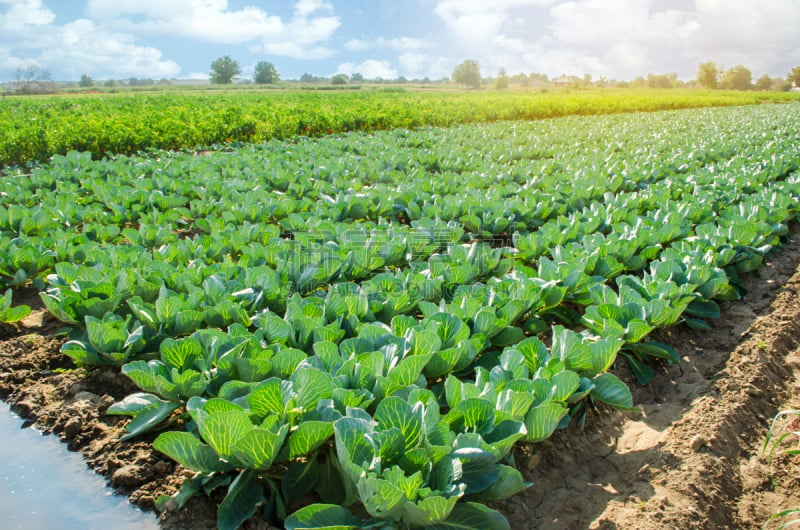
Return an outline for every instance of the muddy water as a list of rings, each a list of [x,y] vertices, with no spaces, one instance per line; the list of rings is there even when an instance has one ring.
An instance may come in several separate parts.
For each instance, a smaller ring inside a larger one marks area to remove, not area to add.
[[[0,526],[4,530],[107,530],[147,530],[159,528],[154,515],[145,513],[128,504],[126,498],[114,494],[105,484],[103,479],[89,470],[79,454],[69,452],[64,444],[52,436],[43,436],[32,428],[21,429],[22,421],[12,413],[6,403],[0,403]]]

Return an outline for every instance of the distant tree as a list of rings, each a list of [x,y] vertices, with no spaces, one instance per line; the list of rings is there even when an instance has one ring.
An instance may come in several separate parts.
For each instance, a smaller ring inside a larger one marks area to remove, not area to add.
[[[647,86],[651,88],[672,88],[676,86],[678,81],[677,77],[677,73],[672,73],[668,74],[648,74],[647,82]]]
[[[105,81],[104,86],[107,87],[112,88],[116,86],[116,81],[113,79],[107,79],[109,80]]]
[[[453,81],[456,83],[465,85],[472,88],[479,88],[481,83],[480,67],[478,62],[474,60],[466,60],[456,67],[452,75]]]
[[[763,74],[756,82],[754,87],[758,90],[763,91],[772,90],[772,80],[768,74]]]
[[[509,77],[509,83],[519,85],[525,87],[530,86],[530,78],[524,73],[519,73]]]
[[[365,80],[362,74],[360,73],[353,73],[350,78],[350,82],[353,83],[363,83]]]
[[[718,88],[719,84],[720,71],[716,64],[710,61],[699,65],[698,69],[697,80],[701,87],[711,89]]]
[[[94,82],[94,81],[90,76],[86,74],[82,74],[80,78],[79,85],[80,87],[84,88],[93,87],[95,83]]]
[[[740,64],[731,68],[724,73],[722,77],[721,85],[723,88],[737,90],[750,90],[752,87],[752,74],[750,70]]]
[[[226,55],[213,61],[210,67],[210,81],[214,84],[228,84],[232,83],[234,78],[241,74],[241,69],[238,62],[229,56]]]
[[[342,74],[337,74],[332,77],[331,80],[331,84],[334,85],[343,85],[348,84],[348,77],[346,74],[340,73]]]
[[[280,76],[274,64],[262,60],[261,62],[257,63],[254,70],[254,76],[253,81],[257,84],[274,84],[280,82]]]
[[[38,94],[55,91],[54,83],[52,83],[50,72],[32,63],[26,67],[17,69],[14,78],[14,89],[17,94]]]
[[[792,83],[797,87],[800,87],[800,66],[796,66],[791,70],[787,76],[786,80]]]
[[[494,88],[497,90],[503,90],[508,88],[510,82],[505,69],[504,68],[500,68],[497,76],[494,81]]]
[[[139,79],[134,77],[128,80],[128,86],[151,86],[155,84],[154,80],[147,78],[143,79]]]
[[[547,75],[542,73],[531,73],[530,75],[529,73],[529,78],[532,83],[549,83],[549,79]]]

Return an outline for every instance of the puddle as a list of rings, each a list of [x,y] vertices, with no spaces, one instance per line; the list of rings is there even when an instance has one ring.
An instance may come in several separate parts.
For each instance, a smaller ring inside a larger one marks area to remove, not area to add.
[[[115,494],[106,486],[103,478],[89,470],[79,454],[71,452],[54,436],[44,436],[32,428],[21,429],[22,420],[12,413],[6,403],[0,403],[0,515],[3,530],[105,530],[111,528],[115,530],[155,530],[159,528],[154,514],[143,512],[128,503],[126,498]]]

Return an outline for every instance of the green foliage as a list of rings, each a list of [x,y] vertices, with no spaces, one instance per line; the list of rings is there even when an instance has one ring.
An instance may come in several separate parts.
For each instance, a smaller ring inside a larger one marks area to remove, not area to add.
[[[720,314],[720,304],[745,294],[740,275],[757,270],[788,233],[787,223],[800,213],[798,109],[773,106],[506,123],[445,129],[401,130],[252,145],[200,155],[177,153],[93,160],[89,153],[70,152],[24,176],[0,179],[0,281],[5,287],[34,285],[51,314],[74,328],[62,351],[81,365],[117,365],[140,389],[111,407],[108,412],[130,417],[124,439],[158,432],[154,447],[197,474],[171,499],[158,499],[159,506],[181,506],[193,495],[225,490],[217,525],[232,529],[259,511],[272,525],[294,527],[508,528],[504,516],[479,504],[511,496],[530,486],[512,464],[514,444],[540,442],[597,406],[636,411],[629,388],[612,371],[623,358],[643,384],[654,378],[658,363],[679,361],[680,352],[650,338],[655,329],[679,325],[703,327]],[[303,507],[297,503],[312,497],[322,504]],[[376,115],[374,125],[394,124]]]
[[[13,294],[11,289],[8,289],[0,300],[0,322],[5,323],[12,323],[20,321],[27,317],[31,312],[31,307],[24,305],[13,306],[13,301],[12,300]]]
[[[229,56],[226,55],[216,59],[211,63],[209,76],[212,84],[229,84],[233,82],[234,78],[241,74],[241,69],[238,62]]]
[[[280,76],[274,64],[264,61],[259,61],[254,68],[254,73],[253,82],[257,84],[274,84],[280,82]]]
[[[466,60],[458,65],[453,71],[452,78],[455,83],[462,84],[475,89],[480,88],[481,79],[480,68],[478,62],[474,60]]]
[[[752,74],[749,69],[741,65],[736,65],[723,73],[720,85],[723,88],[735,90],[752,90]]]
[[[800,66],[797,66],[792,68],[792,69],[787,75],[786,80],[794,84],[795,87],[800,87]]]
[[[701,64],[698,69],[697,80],[701,87],[708,89],[713,89],[718,88],[720,80],[720,74],[719,67],[713,62],[709,61]]]
[[[766,91],[772,89],[772,79],[769,75],[765,74],[759,77],[754,86],[756,90]]]
[[[73,150],[90,153],[96,160],[114,154],[130,154],[157,149],[199,149],[217,145],[291,138],[297,135],[316,136],[352,131],[366,131],[516,120],[536,120],[577,114],[588,115],[668,109],[754,104],[762,101],[785,102],[799,99],[799,95],[782,93],[758,94],[739,93],[733,94],[689,90],[661,91],[626,89],[597,92],[546,92],[519,91],[494,93],[466,93],[457,91],[392,93],[369,91],[356,94],[345,91],[318,92],[276,91],[270,94],[270,106],[263,105],[263,95],[248,92],[217,94],[202,91],[190,94],[175,92],[160,93],[114,94],[99,98],[79,94],[54,98],[8,98],[0,103],[0,166],[21,165],[35,161],[46,162],[54,155],[66,155]]]
[[[494,81],[494,88],[497,90],[503,90],[509,88],[509,79],[504,68],[501,68],[499,71],[497,76]]]

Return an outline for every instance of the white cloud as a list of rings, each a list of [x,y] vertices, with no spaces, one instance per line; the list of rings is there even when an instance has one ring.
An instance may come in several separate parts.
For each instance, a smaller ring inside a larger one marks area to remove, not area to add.
[[[147,32],[174,35],[206,41],[228,44],[242,44],[257,39],[263,35],[282,31],[283,23],[279,17],[269,15],[259,8],[247,7],[237,11],[228,11],[227,0],[172,0],[168,2],[161,0],[88,0],[87,11],[89,16],[109,26],[128,32]]]
[[[29,32],[50,24],[55,20],[55,14],[45,6],[41,0],[0,0],[0,6],[8,6],[6,11],[0,14],[0,42],[12,43],[26,37]]]
[[[389,39],[380,37],[375,42],[375,44],[380,47],[389,48],[395,50],[404,51],[422,50],[431,47],[431,43],[425,40],[416,38],[402,37]]]
[[[318,11],[324,11],[331,12],[333,11],[333,7],[330,2],[323,0],[299,0],[295,6],[295,14],[299,17],[307,17]]]
[[[287,20],[269,13],[258,7],[247,7],[237,10],[231,10],[226,0],[89,0],[87,12],[105,24],[123,31],[139,33],[144,32],[160,35],[178,36],[205,42],[233,45],[247,44],[252,52],[286,56],[295,58],[316,59],[330,56],[334,52],[320,45],[329,39],[341,24],[339,17],[318,13],[334,11],[331,3],[323,0],[300,0],[295,3],[293,17]]]
[[[434,9],[434,13],[443,20],[453,37],[464,43],[472,43],[472,47],[477,47],[491,40],[498,35],[507,23],[518,23],[519,17],[514,15],[514,11],[528,7],[547,7],[558,0],[495,0],[488,2],[481,0],[440,0]]]
[[[348,41],[343,45],[346,50],[353,51],[362,51],[366,50],[370,48],[370,44],[366,41],[359,39],[355,38]]]
[[[511,73],[517,71],[542,71],[551,75],[587,73],[625,79],[650,73],[678,72],[684,78],[693,77],[699,63],[710,59],[728,66],[743,64],[757,74],[784,75],[786,69],[800,60],[797,31],[800,26],[800,2],[793,0],[701,0],[680,3],[658,0],[497,0],[490,3],[480,0],[439,0],[433,11],[446,25],[451,46],[446,53],[460,61],[469,57],[479,61],[485,73],[504,67]]]
[[[55,15],[50,9],[45,6],[41,0],[0,0],[0,5],[5,5],[10,6],[4,14],[0,16],[0,23],[4,25],[12,22],[16,25],[44,25],[52,23],[55,19]]]
[[[685,45],[696,61],[711,59],[722,63],[728,67],[740,64],[747,66],[757,75],[763,72],[785,75],[789,65],[796,65],[800,58],[798,31],[800,24],[800,3],[795,0],[767,0],[759,2],[755,5],[751,2],[740,0],[696,0],[697,16],[701,29],[686,38]]]
[[[766,72],[780,73],[781,66],[792,58],[786,44],[797,41],[797,28],[800,23],[800,3],[795,0],[764,0],[756,5],[746,0],[695,0],[695,10],[657,9],[652,0],[577,0],[556,5],[550,10],[553,17],[551,49],[568,49],[585,56],[592,55],[600,60],[594,73],[610,73],[625,78],[652,73],[677,71],[685,78],[693,76],[699,63],[709,60],[725,63],[727,67],[743,63],[756,74]]]
[[[45,64],[57,66],[75,78],[83,73],[88,73],[101,77],[139,77],[170,78],[176,76],[180,71],[179,65],[172,61],[162,60],[162,52],[155,48],[134,45],[133,38],[127,35],[110,33],[96,27],[92,21],[85,19],[79,19],[64,26],[57,31],[54,38],[59,45],[47,47],[40,56],[40,61]]]
[[[9,71],[13,71],[19,68],[27,67],[26,61],[20,58],[13,56],[10,48],[0,47],[0,69],[4,69]]]
[[[433,79],[440,79],[444,77],[450,77],[454,68],[452,60],[448,58],[429,54],[409,52],[399,56],[398,60],[402,74],[408,78],[419,79],[426,77]]]
[[[334,55],[334,50],[322,45],[329,40],[341,24],[339,17],[333,16],[329,17],[319,17],[310,19],[302,18],[294,19],[285,24],[282,30],[272,35],[265,35],[262,39],[261,43],[250,47],[250,52],[290,57],[298,59],[323,59]]]
[[[388,79],[394,79],[398,77],[398,72],[392,66],[390,61],[386,60],[381,60],[369,59],[359,64],[347,62],[340,64],[335,73],[337,74],[342,73],[349,75],[356,73],[360,73],[365,79],[375,79],[379,78]]]
[[[417,51],[430,48],[435,45],[431,42],[423,39],[407,37],[402,37],[390,38],[380,37],[371,41],[355,38],[348,41],[342,46],[349,51],[363,51],[375,48],[384,48],[402,52],[411,51]]]
[[[64,25],[55,24],[55,14],[44,6],[40,0],[0,0],[0,7],[9,6],[0,16],[0,43],[4,44],[0,68],[11,70],[30,64],[35,64],[47,70],[58,70],[61,76],[76,78],[83,72],[98,77],[128,77],[132,76],[171,77],[178,74],[180,67],[173,61],[163,60],[161,51],[155,48],[136,45],[133,36],[108,31],[87,19],[78,19]]]

